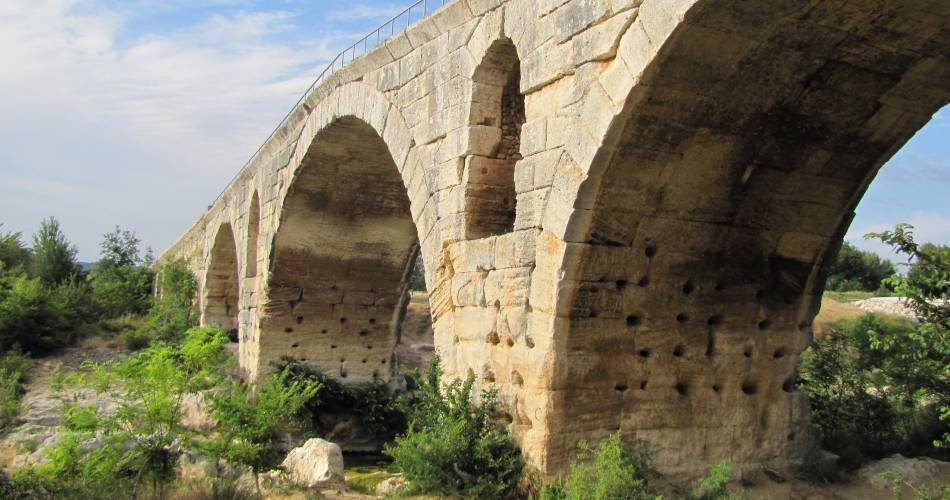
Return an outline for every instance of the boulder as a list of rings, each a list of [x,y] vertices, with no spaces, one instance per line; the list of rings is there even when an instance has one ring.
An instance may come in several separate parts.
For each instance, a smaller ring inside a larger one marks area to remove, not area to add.
[[[950,470],[950,463],[925,457],[915,458],[907,458],[900,454],[895,454],[889,457],[870,463],[858,470],[857,475],[866,480],[876,487],[884,489],[890,488],[891,484],[890,480],[884,473],[891,472],[897,473],[904,481],[915,485],[931,481],[940,476],[942,470]]]
[[[218,423],[212,415],[209,406],[203,393],[190,393],[183,396],[181,402],[181,424],[184,428],[192,430],[211,430],[217,427]]]
[[[337,444],[318,438],[311,438],[300,447],[290,451],[282,464],[288,478],[297,485],[313,488],[345,485],[344,472],[344,463],[341,449]]]
[[[376,488],[376,492],[378,495],[385,496],[395,493],[405,488],[407,482],[402,475],[396,475],[385,480],[379,483]]]

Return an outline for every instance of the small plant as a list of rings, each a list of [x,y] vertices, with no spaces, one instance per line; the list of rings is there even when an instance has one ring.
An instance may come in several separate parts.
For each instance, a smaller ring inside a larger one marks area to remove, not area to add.
[[[879,475],[890,484],[893,500],[902,500],[904,497],[903,490],[908,489],[913,495],[914,500],[946,500],[950,499],[950,482],[946,482],[935,488],[931,488],[924,485],[915,485],[907,481],[899,474],[893,471],[888,471]]]
[[[591,448],[587,443],[581,443],[578,453],[572,462],[567,476],[563,480],[545,484],[541,491],[541,499],[546,500],[576,500],[589,499],[593,500],[624,499],[638,500],[656,498],[649,488],[649,479],[653,474],[648,453],[645,448],[637,448],[625,445],[622,440],[621,432],[617,430],[595,448]]]
[[[17,350],[13,350],[0,356],[0,430],[13,423],[20,411],[20,401],[23,394],[29,368],[30,361],[26,356]]]
[[[193,302],[197,288],[197,283],[193,275],[183,262],[170,262],[161,267],[156,276],[158,294],[143,323],[136,332],[134,337],[130,335],[129,340],[135,345],[139,345],[147,340],[150,344],[154,340],[166,342],[173,342],[179,339],[182,333],[197,324],[197,316],[193,306]]]
[[[509,434],[492,419],[496,404],[496,391],[484,391],[478,403],[473,402],[474,376],[463,382],[457,379],[446,386],[441,383],[442,370],[437,356],[432,362],[424,377],[415,377],[419,389],[418,398],[412,408],[409,427],[406,434],[397,438],[395,444],[386,446],[385,453],[393,458],[395,467],[403,473],[409,484],[409,492],[454,495],[475,498],[501,498],[512,493],[521,474],[524,463],[519,450]]]
[[[698,480],[694,493],[693,498],[697,500],[742,500],[744,496],[728,489],[728,485],[733,479],[733,465],[727,462],[722,462],[711,467],[707,475]]]

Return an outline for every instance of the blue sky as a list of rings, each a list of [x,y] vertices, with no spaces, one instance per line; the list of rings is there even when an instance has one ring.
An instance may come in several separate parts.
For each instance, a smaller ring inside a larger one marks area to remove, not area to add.
[[[333,55],[404,8],[410,1],[274,0],[4,0],[0,2],[0,164],[0,222],[3,230],[31,234],[44,216],[55,215],[86,261],[96,260],[101,236],[117,224],[136,231],[144,243],[160,253],[202,212],[270,132]],[[859,236],[901,222],[915,223],[920,240],[950,243],[950,110],[942,110],[884,168],[862,202],[847,239],[871,250],[885,251]]]

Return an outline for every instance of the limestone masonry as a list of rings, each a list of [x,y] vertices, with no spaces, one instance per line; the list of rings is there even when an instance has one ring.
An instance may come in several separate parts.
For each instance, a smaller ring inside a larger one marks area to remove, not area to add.
[[[255,380],[283,355],[317,364],[348,383],[389,378],[407,295],[405,284],[417,251],[423,256],[438,351],[450,377],[476,376],[481,388],[497,387],[509,427],[533,465],[551,474],[566,466],[580,439],[595,442],[619,428],[627,440],[649,442],[661,471],[692,474],[717,461],[730,460],[743,469],[789,462],[808,440],[806,405],[794,390],[796,361],[810,340],[829,257],[835,254],[859,200],[880,166],[950,99],[950,2],[941,0],[456,0],[344,67],[317,86],[227,189],[162,258],[185,258],[199,277],[203,322],[239,330],[241,366]]]

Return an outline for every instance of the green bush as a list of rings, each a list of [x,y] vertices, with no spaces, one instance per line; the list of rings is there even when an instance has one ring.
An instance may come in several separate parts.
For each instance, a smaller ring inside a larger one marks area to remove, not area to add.
[[[0,350],[7,350],[16,346],[34,354],[42,354],[65,345],[72,340],[73,320],[67,302],[47,287],[39,278],[29,278],[24,273],[0,280]]]
[[[193,275],[184,263],[179,261],[168,263],[161,267],[156,276],[158,294],[143,323],[136,332],[132,344],[137,345],[142,342],[155,340],[167,342],[173,342],[180,339],[182,333],[197,324],[197,315],[193,305],[197,287],[197,283]]]
[[[133,232],[121,230],[117,225],[115,230],[105,235],[101,244],[101,258],[96,264],[90,276],[93,284],[93,295],[97,306],[103,318],[114,318],[128,314],[140,315],[146,313],[151,305],[151,296],[154,276],[151,267],[151,259],[143,259],[140,255],[138,246],[140,242]]]
[[[585,443],[581,443],[579,453],[572,462],[567,476],[561,481],[546,484],[541,491],[541,498],[545,500],[562,500],[652,499],[656,496],[649,488],[648,480],[653,474],[650,464],[649,456],[644,449],[627,446],[622,441],[621,434],[618,430],[600,443],[596,449],[591,448]]]
[[[289,375],[288,381],[295,382],[316,381],[322,389],[304,404],[300,416],[310,423],[311,429],[321,435],[325,435],[342,419],[352,416],[358,424],[367,434],[385,441],[390,441],[397,435],[405,432],[407,427],[407,410],[405,398],[395,395],[388,386],[380,381],[354,385],[344,385],[336,379],[327,375],[315,366],[302,363],[291,358],[284,358],[278,366],[278,371],[287,370]]]
[[[3,270],[24,269],[29,265],[30,252],[22,240],[21,233],[7,233],[0,231],[0,274]]]
[[[882,280],[895,275],[896,269],[890,261],[882,259],[874,252],[862,251],[850,244],[845,242],[840,249],[833,264],[830,268],[826,284],[827,289],[833,291],[862,291],[873,292],[882,289]]]
[[[33,238],[32,243],[32,254],[30,260],[30,274],[39,278],[49,285],[55,285],[81,275],[81,269],[76,258],[78,251],[75,246],[68,242],[60,227],[59,223],[55,218],[50,217],[42,221],[40,228]]]
[[[484,391],[478,403],[472,402],[474,377],[463,382],[457,379],[444,387],[440,382],[442,371],[438,358],[434,358],[426,375],[416,381],[419,387],[418,398],[412,407],[409,427],[406,434],[397,438],[395,444],[386,446],[385,453],[393,458],[395,467],[405,475],[410,492],[465,496],[473,498],[502,498],[512,493],[521,474],[523,462],[519,449],[507,433],[492,418],[496,403],[496,392]]]
[[[13,423],[20,411],[20,403],[29,371],[29,359],[19,351],[15,350],[4,353],[0,358],[0,430]]]

